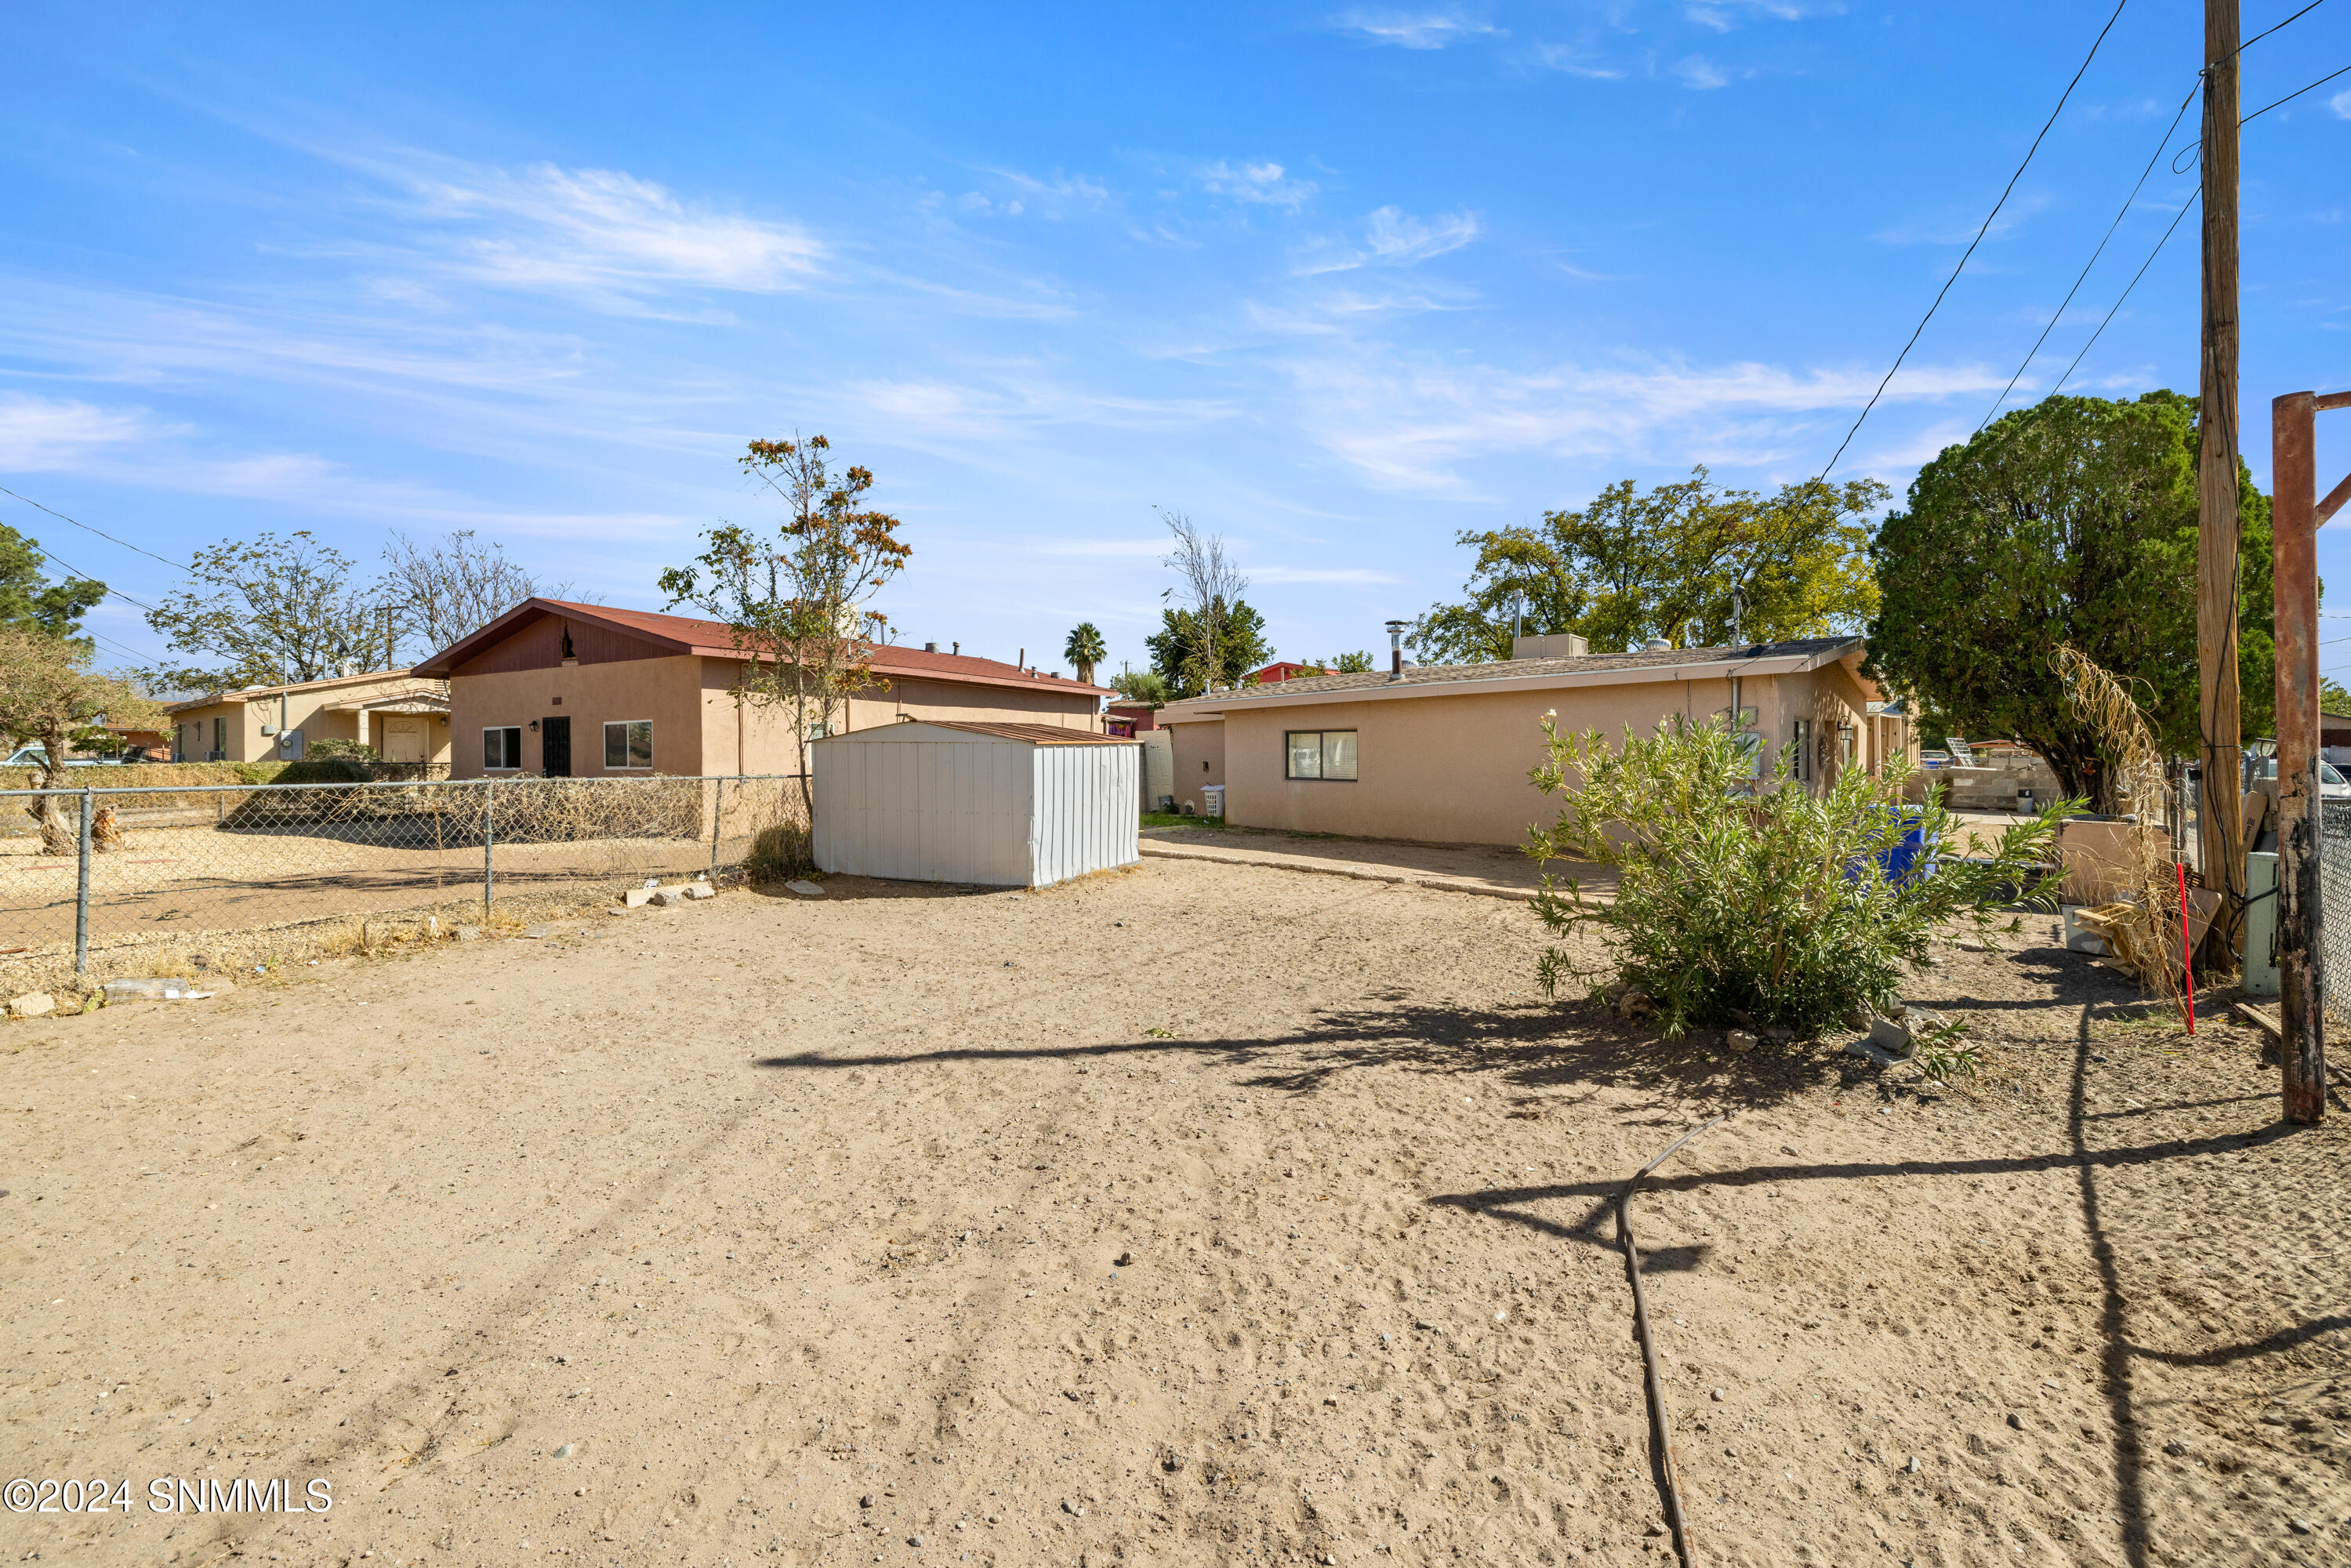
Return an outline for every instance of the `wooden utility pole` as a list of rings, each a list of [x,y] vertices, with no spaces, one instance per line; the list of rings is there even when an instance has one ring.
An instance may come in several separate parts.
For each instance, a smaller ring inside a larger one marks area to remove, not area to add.
[[[2242,833],[2241,707],[2237,614],[2240,541],[2238,401],[2239,0],[2206,0],[2202,131],[2202,257],[2199,512],[2198,629],[2201,758],[2199,819],[2203,884],[2223,895],[2206,945],[2207,963],[2235,967],[2246,883]]]

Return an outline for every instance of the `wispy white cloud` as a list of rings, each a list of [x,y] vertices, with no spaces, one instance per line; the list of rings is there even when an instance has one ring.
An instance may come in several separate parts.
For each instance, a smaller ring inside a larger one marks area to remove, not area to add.
[[[1040,554],[1093,559],[1157,559],[1169,554],[1170,544],[1165,537],[1135,539],[1055,538],[1038,541],[1031,547]]]
[[[1315,183],[1288,178],[1283,165],[1273,162],[1235,163],[1222,160],[1199,167],[1196,175],[1202,189],[1246,203],[1296,208],[1315,195],[1317,189]]]
[[[1568,457],[1680,462],[1691,459],[1767,463],[1793,451],[1833,447],[1836,413],[1858,408],[1876,387],[1877,375],[1864,370],[1801,371],[1750,361],[1702,369],[1672,361],[1524,372],[1353,355],[1296,358],[1284,367],[1297,390],[1305,434],[1383,487],[1467,493],[1471,487],[1457,467],[1479,457],[1536,452]],[[2006,376],[1974,367],[1920,367],[1897,376],[1885,396],[1888,405],[1997,392]]]
[[[1983,220],[1969,216],[1962,212],[1941,216],[1909,219],[1866,236],[1875,242],[1890,245],[1965,246],[1975,238]],[[2050,205],[2049,196],[2028,193],[2013,196],[2003,207],[1988,230],[1988,238],[2004,238]],[[2161,207],[2167,213],[2178,211],[2175,204]]]
[[[1588,49],[1580,46],[1558,43],[1537,45],[1533,51],[1534,57],[1545,68],[1569,75],[1593,79],[1607,80],[1624,79],[1628,74],[1626,69],[1597,59]]]
[[[1250,566],[1244,569],[1244,574],[1257,583],[1290,585],[1298,584],[1374,586],[1400,583],[1408,580],[1368,569],[1344,568],[1297,568],[1277,566]]]
[[[1366,237],[1374,256],[1391,262],[1412,263],[1464,247],[1476,238],[1481,229],[1476,217],[1465,212],[1426,221],[1415,217],[1392,205],[1376,209],[1366,221]]]
[[[1332,19],[1332,26],[1377,43],[1419,50],[1441,49],[1448,45],[1476,36],[1500,36],[1503,30],[1455,12],[1371,11],[1357,8]]]
[[[79,467],[95,454],[151,439],[157,432],[145,413],[106,409],[75,400],[54,400],[16,393],[0,393],[0,470],[28,472],[68,470]]]
[[[1687,88],[1698,90],[1711,90],[1728,86],[1732,78],[1731,70],[1703,56],[1693,54],[1676,62],[1668,68]]]
[[[405,188],[410,215],[423,225],[409,236],[454,274],[504,287],[635,297],[678,286],[768,294],[804,287],[827,256],[826,247],[798,225],[689,204],[657,183],[621,172],[535,164],[518,172],[443,159],[375,159],[364,166]]]
[[[2338,117],[2351,120],[2351,89],[2347,89],[2335,95],[2328,100],[2329,106]]]

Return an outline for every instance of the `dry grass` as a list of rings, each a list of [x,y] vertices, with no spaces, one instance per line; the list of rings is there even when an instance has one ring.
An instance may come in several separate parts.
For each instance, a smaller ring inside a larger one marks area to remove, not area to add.
[[[2163,797],[2163,759],[2141,709],[2120,681],[2070,645],[2061,645],[2053,658],[2074,713],[2097,734],[2116,796],[2141,803],[2142,809],[2130,841],[2134,852],[2129,891],[2118,901],[2084,911],[2082,918],[2105,938],[2115,956],[2138,977],[2143,988],[2176,1009],[2184,1009],[2179,941],[2182,910],[2169,837],[2147,820],[2150,810]]]

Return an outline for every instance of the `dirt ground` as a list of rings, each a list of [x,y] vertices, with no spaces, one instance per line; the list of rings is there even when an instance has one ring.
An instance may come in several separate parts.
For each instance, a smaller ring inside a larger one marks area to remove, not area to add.
[[[2287,1133],[2256,1033],[2207,1018],[2192,1043],[2039,926],[2016,954],[1947,950],[1915,994],[1974,1019],[1993,1062],[1978,1086],[1921,1094],[1827,1044],[1732,1057],[1707,1040],[1675,1049],[1531,989],[1537,925],[1505,900],[1238,866],[1158,861],[1061,890],[1021,895],[838,881],[820,901],[748,894],[383,961],[331,964],[216,998],[0,1026],[5,1477],[127,1479],[132,1511],[0,1513],[0,1551],[45,1563],[1171,1564],[1669,1563],[1611,1199],[1629,1173],[1683,1131],[1728,1110],[1635,1201],[1698,1561],[1711,1564],[2322,1563],[2351,1561],[2351,1260],[2344,1245],[2346,1122]],[[298,1512],[155,1512],[151,1483],[283,1480]]]

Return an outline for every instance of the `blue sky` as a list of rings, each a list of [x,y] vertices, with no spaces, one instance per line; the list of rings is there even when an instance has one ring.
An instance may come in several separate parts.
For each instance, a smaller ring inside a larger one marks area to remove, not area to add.
[[[307,527],[372,565],[387,534],[474,528],[584,596],[657,609],[653,580],[714,521],[768,518],[732,465],[748,438],[819,431],[874,471],[916,554],[883,602],[907,638],[1051,664],[1081,618],[1137,664],[1168,580],[1155,507],[1178,508],[1234,541],[1283,655],[1379,646],[1381,622],[1455,593],[1468,561],[1453,537],[1580,503],[1614,478],[1665,479],[1705,462],[1726,482],[1775,486],[1825,463],[2011,171],[2111,8],[2108,5],[1623,4],[1531,6],[937,7],[14,6],[12,91],[0,102],[0,468],[9,487],[174,560],[215,538]],[[2195,78],[2201,6],[2132,0],[1994,230],[1838,469],[1894,483],[1980,421],[2108,225]],[[2267,399],[2278,391],[2351,386],[2351,77],[2267,114],[2244,131],[2244,400],[2252,467],[2267,481]],[[2197,220],[2188,219],[2068,386],[2115,394],[2195,383]],[[2064,371],[2193,186],[2164,162],[2018,390],[2027,401]],[[2351,61],[2351,0],[2333,0],[2244,57],[2249,110]],[[0,516],[136,599],[165,591],[172,569],[0,497]],[[116,654],[159,652],[135,608],[115,601],[92,622]],[[2350,427],[2321,436],[2328,480],[2351,465]],[[2248,0],[2248,37],[2301,0]]]

